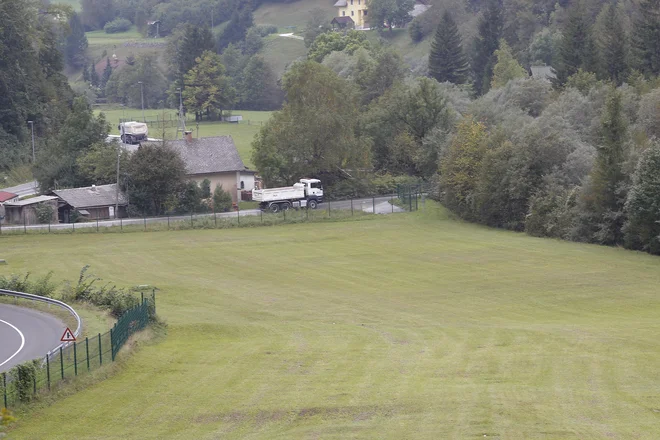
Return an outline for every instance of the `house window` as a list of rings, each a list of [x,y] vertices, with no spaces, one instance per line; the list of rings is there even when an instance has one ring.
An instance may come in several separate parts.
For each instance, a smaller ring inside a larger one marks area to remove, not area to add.
[[[345,16],[346,15],[346,11],[342,11],[342,16]]]
[[[358,0],[358,5],[362,4],[361,3],[361,0]]]
[[[241,190],[245,189],[245,186],[244,181],[240,181],[240,188]]]
[[[351,0],[351,3],[349,4],[353,5],[354,0]]]
[[[351,11],[351,16],[354,16],[354,11]]]
[[[368,11],[367,10],[363,10],[363,15],[366,16]]]

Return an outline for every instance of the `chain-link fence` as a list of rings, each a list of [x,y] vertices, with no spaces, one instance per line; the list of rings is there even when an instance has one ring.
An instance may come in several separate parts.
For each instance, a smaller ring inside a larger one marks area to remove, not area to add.
[[[145,328],[151,317],[155,315],[155,291],[150,297],[142,295],[140,304],[124,313],[117,321],[113,328],[108,332],[71,343],[41,358],[20,365],[7,372],[3,372],[0,381],[0,395],[3,399],[0,403],[7,408],[15,407],[20,403],[30,402],[39,394],[45,393],[75,377],[85,374],[115,360],[117,354],[132,334]]]

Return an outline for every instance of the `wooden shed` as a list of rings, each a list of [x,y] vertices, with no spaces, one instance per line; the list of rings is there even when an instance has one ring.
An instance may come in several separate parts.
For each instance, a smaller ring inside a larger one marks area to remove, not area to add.
[[[37,206],[40,204],[51,205],[53,213],[50,222],[53,223],[58,223],[58,214],[57,197],[51,196],[38,196],[32,198],[4,203],[5,213],[5,223],[14,224],[19,224],[32,225],[40,223],[37,214]]]

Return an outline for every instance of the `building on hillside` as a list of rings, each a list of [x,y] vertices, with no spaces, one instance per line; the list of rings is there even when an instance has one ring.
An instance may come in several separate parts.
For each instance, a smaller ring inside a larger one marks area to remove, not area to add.
[[[337,0],[334,6],[338,8],[338,18],[342,21],[335,21],[335,18],[331,23],[334,29],[335,25],[338,29],[353,28],[360,30],[369,30],[368,13],[367,0]],[[408,13],[413,18],[427,11],[431,6],[429,0],[416,0],[413,9]],[[349,26],[349,24],[344,18],[349,18],[353,21],[353,26]]]
[[[338,17],[350,17],[354,23],[355,29],[363,29],[368,28],[368,19],[367,0],[337,0],[334,6],[339,8],[338,11]]]
[[[532,78],[547,81],[549,82],[556,78],[556,75],[553,68],[550,66],[530,66],[530,71]]]
[[[187,172],[186,177],[200,184],[207,178],[211,183],[211,192],[220,184],[224,190],[231,194],[233,202],[236,203],[241,200],[241,191],[250,191],[254,188],[255,176],[255,171],[248,169],[242,161],[231,136],[222,136],[202,138],[192,138],[192,132],[186,132],[184,139],[180,140],[168,141],[167,145],[177,151],[185,163]],[[141,145],[145,146],[151,144],[147,142]]]
[[[4,191],[0,191],[0,222],[1,224],[5,216],[5,211],[4,204],[8,202],[10,203],[19,199],[18,195],[13,193]]]
[[[42,204],[50,205],[53,209],[53,213],[51,219],[51,223],[58,223],[57,197],[51,196],[38,196],[23,200],[16,200],[4,203],[5,212],[3,222],[10,224],[20,224],[31,225],[40,224],[37,213],[37,205]]]
[[[84,219],[99,219],[122,218],[127,216],[127,209],[128,201],[126,195],[121,191],[117,191],[117,184],[104,185],[67,189],[54,190],[50,193],[59,198],[57,207],[58,215],[62,222],[67,223],[75,221],[77,215],[71,212],[77,211]],[[114,213],[118,204],[118,213]]]
[[[331,25],[333,29],[351,29],[355,28],[355,24],[352,18],[347,16],[343,16],[339,17],[335,17],[331,22]]]

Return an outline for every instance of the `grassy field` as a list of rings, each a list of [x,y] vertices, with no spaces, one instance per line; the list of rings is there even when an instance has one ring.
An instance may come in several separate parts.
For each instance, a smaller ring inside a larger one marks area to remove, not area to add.
[[[270,35],[265,40],[265,44],[263,52],[266,60],[272,67],[277,77],[281,77],[285,71],[286,67],[297,59],[306,56],[307,50],[303,40],[296,39],[274,35]]]
[[[660,435],[660,320],[660,258],[624,250],[542,239],[451,221],[443,210],[428,203],[425,212],[380,217],[371,221],[297,225],[236,230],[52,236],[0,237],[0,244],[12,265],[0,268],[0,275],[13,270],[32,270],[36,276],[51,270],[72,280],[86,263],[102,278],[126,285],[149,284],[159,286],[158,312],[170,324],[165,342],[141,348],[119,374],[24,418],[11,434],[11,439],[262,439],[403,439],[486,438],[519,439],[657,439]]]
[[[246,166],[252,167],[251,158],[251,144],[260,127],[269,119],[272,112],[235,110],[232,115],[241,115],[243,119],[242,123],[208,122],[200,122],[199,127],[199,137],[206,137],[224,135],[232,135],[238,151]],[[120,109],[111,107],[95,109],[97,113],[103,112],[111,126],[111,134],[119,134],[117,127],[120,118],[134,119],[138,121],[142,120],[142,110],[130,109]],[[145,115],[146,120],[167,119],[176,119],[176,111],[167,109],[162,111],[147,109]],[[176,138],[176,127],[166,128],[165,139],[172,139]],[[162,129],[151,128],[150,137],[161,138]],[[197,124],[193,121],[187,123],[187,128],[193,130],[193,135],[197,138]]]
[[[299,33],[303,31],[309,16],[310,11],[316,8],[320,8],[324,10],[328,17],[328,23],[337,13],[337,8],[333,6],[336,1],[330,0],[299,0],[291,2],[277,2],[273,3],[267,2],[262,3],[253,15],[255,24],[271,24],[277,26],[282,34],[290,32]]]

